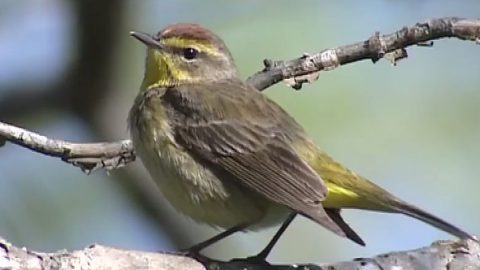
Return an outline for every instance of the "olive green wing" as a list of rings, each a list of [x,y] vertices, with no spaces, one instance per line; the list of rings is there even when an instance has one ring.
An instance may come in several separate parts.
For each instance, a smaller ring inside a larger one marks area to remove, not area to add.
[[[174,132],[175,141],[186,149],[195,157],[214,169],[213,171],[222,175],[226,175],[248,188],[261,194],[271,200],[288,207],[318,222],[337,234],[345,236],[343,231],[325,212],[320,202],[327,196],[327,189],[320,176],[313,171],[311,167],[302,160],[291,146],[295,139],[303,138],[297,134],[303,132],[296,122],[275,104],[260,94],[245,91],[236,96],[227,93],[223,94],[219,88],[213,96],[203,96],[197,91],[170,89],[164,95],[164,105],[170,108],[171,114],[171,127]],[[259,109],[257,113],[245,115],[245,112]]]

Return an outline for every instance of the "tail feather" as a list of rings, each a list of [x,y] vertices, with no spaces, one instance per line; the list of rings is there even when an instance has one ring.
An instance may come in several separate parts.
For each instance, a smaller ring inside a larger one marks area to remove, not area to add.
[[[342,229],[345,234],[346,237],[356,243],[362,246],[365,246],[365,243],[361,237],[344,221],[340,214],[340,209],[330,208],[326,208],[325,211],[332,220]]]
[[[440,218],[429,213],[417,207],[402,201],[398,200],[393,208],[395,211],[417,219],[422,221],[435,227],[439,229],[455,236],[461,239],[469,239],[473,240],[478,241],[478,240],[474,235],[470,234],[459,228],[445,221]]]
[[[320,205],[321,206],[307,208],[302,214],[304,216],[316,222],[332,232],[342,237],[347,237],[347,236],[343,228],[336,221],[332,220],[332,219],[330,215],[327,211],[328,210],[324,208]]]
[[[363,178],[359,178],[363,180],[363,184],[358,186],[362,187],[362,189],[357,191],[365,200],[371,202],[365,209],[373,210],[376,211],[401,213],[419,220],[457,237],[461,239],[469,239],[479,241],[476,236],[470,234],[448,222],[415,206],[404,201],[391,194],[373,183]]]

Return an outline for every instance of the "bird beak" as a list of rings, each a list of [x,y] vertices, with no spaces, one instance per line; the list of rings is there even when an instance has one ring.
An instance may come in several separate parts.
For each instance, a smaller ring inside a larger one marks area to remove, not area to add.
[[[147,47],[152,48],[159,49],[163,49],[164,46],[158,41],[156,40],[150,35],[146,33],[134,31],[131,31],[130,34],[133,37],[145,44]]]

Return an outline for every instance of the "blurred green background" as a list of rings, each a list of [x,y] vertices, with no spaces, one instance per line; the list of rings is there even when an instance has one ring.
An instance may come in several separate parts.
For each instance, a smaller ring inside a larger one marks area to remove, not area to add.
[[[259,1],[183,0],[139,1],[132,0],[78,1],[44,0],[0,0],[0,120],[22,126],[56,138],[84,142],[127,138],[126,117],[143,75],[144,47],[127,35],[131,29],[153,32],[174,22],[197,22],[217,32],[228,44],[244,78],[261,69],[263,58],[289,59],[311,52],[364,40],[376,31],[388,33],[432,17],[454,16],[479,18],[480,4],[477,0],[463,1],[432,0],[414,1],[347,1],[281,0]],[[394,68],[385,59],[374,65],[367,61],[342,67],[330,72],[322,72],[318,81],[296,92],[280,83],[265,92],[287,109],[311,134],[319,145],[339,161],[401,197],[446,219],[473,233],[480,234],[479,204],[480,146],[480,47],[473,43],[453,39],[437,41],[433,48],[413,47],[408,49],[409,57]],[[213,229],[197,224],[174,212],[161,197],[139,162],[112,172],[98,171],[89,176],[57,159],[44,156],[7,143],[0,151],[0,235],[17,245],[44,251],[82,248],[93,243],[150,251],[171,250],[188,246],[215,234]],[[367,242],[367,248],[359,247],[347,240],[339,238],[310,221],[298,217],[275,248],[270,258],[273,262],[331,262],[396,250],[416,248],[450,236],[415,220],[403,216],[346,210],[345,218]],[[262,232],[236,235],[210,248],[206,254],[220,258],[246,256],[258,252],[275,232],[271,229]]]

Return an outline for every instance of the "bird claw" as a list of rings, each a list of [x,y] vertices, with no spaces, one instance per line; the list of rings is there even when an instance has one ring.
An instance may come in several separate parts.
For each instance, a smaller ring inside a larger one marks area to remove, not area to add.
[[[269,269],[268,267],[272,265],[268,262],[267,262],[265,257],[260,254],[257,255],[245,258],[235,258],[229,261],[232,262],[242,262],[247,264],[260,265],[265,269]]]
[[[189,249],[184,249],[177,251],[173,253],[174,255],[188,257],[194,259],[199,262],[205,265],[209,262],[213,260],[212,259],[200,253],[200,250],[193,248],[187,248]]]

